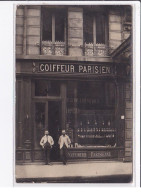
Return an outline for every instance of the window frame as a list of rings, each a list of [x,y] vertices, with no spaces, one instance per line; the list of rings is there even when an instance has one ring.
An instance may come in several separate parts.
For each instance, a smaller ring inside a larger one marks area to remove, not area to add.
[[[97,44],[102,44],[108,46],[108,38],[109,40],[108,33],[108,14],[105,12],[94,12],[96,13],[88,12],[89,11],[85,12],[84,10],[83,15],[83,21],[84,23],[85,21],[85,15],[86,13],[91,15],[93,18],[93,22],[92,26],[93,24],[92,30],[93,28],[93,42],[90,42],[94,44],[95,47],[96,45]],[[96,38],[96,18],[100,16],[101,14],[105,16],[106,20],[105,18],[105,43],[98,43],[95,41],[97,41]],[[88,43],[85,41],[85,27],[84,29],[85,24],[83,23],[83,29],[84,39],[84,43]]]
[[[58,9],[64,12],[64,39],[63,41],[61,40],[55,40],[55,30],[56,32],[55,25],[55,17],[56,13],[55,15],[56,10],[52,8],[44,7],[46,8],[41,8],[41,42],[44,41],[49,41],[53,43],[53,44],[58,41],[63,42],[66,42],[67,29],[66,31],[67,22],[65,21],[67,21],[67,17],[66,10],[62,8]],[[43,10],[45,10],[45,9],[50,11],[51,12],[52,24],[52,31],[51,29],[52,33],[52,40],[43,40],[43,25],[44,21],[43,14]]]

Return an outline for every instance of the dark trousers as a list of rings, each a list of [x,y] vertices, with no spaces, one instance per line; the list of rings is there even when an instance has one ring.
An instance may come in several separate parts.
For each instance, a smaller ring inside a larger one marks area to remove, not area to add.
[[[48,164],[50,163],[50,153],[51,149],[50,148],[46,148],[44,149],[45,157],[45,163]]]
[[[67,147],[64,145],[60,150],[60,154],[62,162],[64,163],[62,164],[66,164],[67,163],[68,151]]]

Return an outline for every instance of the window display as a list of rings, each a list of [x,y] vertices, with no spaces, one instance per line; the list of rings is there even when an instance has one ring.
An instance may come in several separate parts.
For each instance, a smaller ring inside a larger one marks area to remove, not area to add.
[[[115,93],[114,89],[115,88],[110,85],[108,86],[102,82],[88,82],[81,81],[73,83],[72,81],[68,82],[67,91],[67,129],[72,130],[74,135],[75,139],[73,139],[74,147],[77,143],[78,146],[116,146],[116,135],[114,107],[114,93]],[[104,94],[107,92],[106,89],[112,90],[109,93],[108,100],[106,95]],[[75,90],[77,91],[75,94]]]

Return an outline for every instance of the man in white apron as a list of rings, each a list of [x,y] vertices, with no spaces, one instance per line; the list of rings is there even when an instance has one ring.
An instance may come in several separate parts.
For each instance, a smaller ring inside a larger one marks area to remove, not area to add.
[[[64,165],[68,164],[67,163],[68,152],[68,148],[71,143],[70,139],[66,134],[65,130],[62,130],[62,134],[59,139],[58,143],[60,146],[60,155]]]
[[[50,152],[52,147],[54,143],[53,138],[50,136],[48,131],[45,131],[45,135],[41,138],[40,144],[44,150],[45,156],[45,163],[46,165],[50,165]]]

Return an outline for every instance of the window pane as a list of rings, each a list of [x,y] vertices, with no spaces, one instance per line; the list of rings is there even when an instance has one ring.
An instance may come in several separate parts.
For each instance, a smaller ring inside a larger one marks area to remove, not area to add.
[[[60,12],[55,12],[55,41],[64,41],[64,27],[65,15],[63,11],[61,9]]]
[[[96,43],[100,43],[105,44],[105,19],[104,15],[98,15],[96,18]]]
[[[91,110],[97,108],[103,107],[104,101],[105,100],[104,97],[104,87],[103,83],[85,82],[81,81],[83,82],[79,82],[78,87],[78,107],[81,109],[87,109]]]
[[[35,96],[47,96],[48,86],[48,85],[46,80],[36,80],[35,83]]]
[[[93,41],[93,19],[92,15],[88,15],[88,13],[85,13],[84,16],[84,26],[83,24],[84,30],[84,39],[85,43],[92,43]]]
[[[35,96],[59,96],[60,94],[60,83],[58,81],[54,81],[40,80],[36,80],[35,83]]]
[[[58,81],[48,81],[48,95],[51,96],[59,96],[60,94],[60,82]]]
[[[73,81],[68,81],[67,90],[67,124],[69,129],[74,129],[74,96],[75,98],[74,93],[74,85]]]
[[[44,8],[42,10],[43,23],[42,28],[42,40],[47,40],[52,41],[52,14],[51,10]]]
[[[77,99],[78,105],[78,125],[77,132],[78,140],[78,144],[83,145],[92,146],[90,145],[101,146],[114,146],[116,142],[116,131],[114,127],[115,118],[114,117],[114,109],[107,109],[105,102],[105,84],[102,82],[79,82],[78,87],[78,101]]]
[[[35,103],[35,128],[36,126],[35,131],[35,135],[34,133],[35,139],[35,148],[39,148],[40,146],[40,141],[43,135],[44,135],[45,127],[45,103]]]
[[[114,106],[115,102],[115,85],[112,83],[108,83],[107,86],[107,91],[106,95],[108,99],[108,101],[107,105],[109,105],[110,107],[110,105],[113,106]]]

